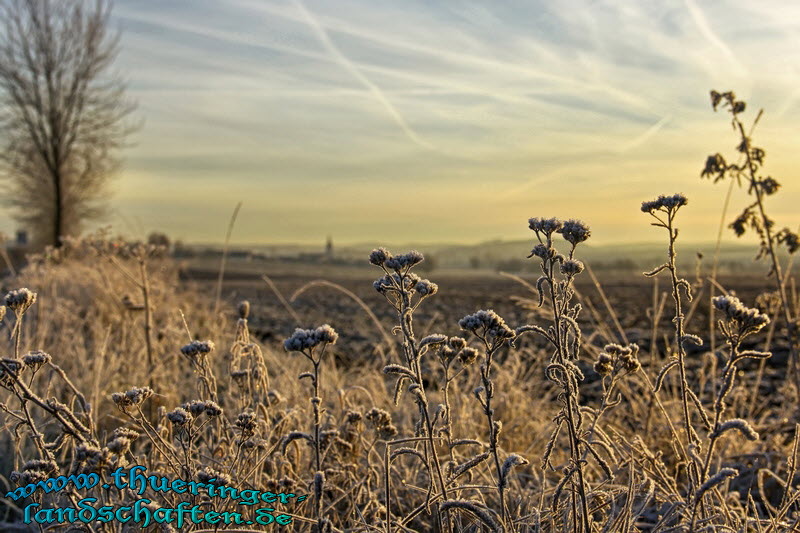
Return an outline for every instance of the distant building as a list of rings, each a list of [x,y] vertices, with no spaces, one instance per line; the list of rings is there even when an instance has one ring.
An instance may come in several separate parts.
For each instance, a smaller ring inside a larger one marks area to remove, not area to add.
[[[334,255],[333,246],[332,236],[328,235],[326,243],[325,252],[325,258],[329,260],[332,260]]]

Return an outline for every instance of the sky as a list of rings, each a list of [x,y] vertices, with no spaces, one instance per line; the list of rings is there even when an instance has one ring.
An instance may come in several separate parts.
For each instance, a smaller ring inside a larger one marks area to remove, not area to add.
[[[735,160],[736,138],[726,114],[711,110],[709,89],[732,90],[749,104],[745,119],[752,120],[759,107],[766,110],[752,139],[767,152],[765,171],[784,185],[768,207],[779,225],[798,226],[800,79],[800,3],[744,0],[582,1],[274,0],[116,0],[113,21],[123,31],[117,64],[144,124],[122,154],[123,167],[113,182],[112,213],[102,224],[137,238],[157,230],[187,242],[219,242],[224,238],[229,217],[238,202],[243,203],[231,240],[236,244],[323,243],[328,234],[338,243],[473,243],[487,240],[528,238],[527,218],[537,216],[584,219],[598,244],[649,241],[664,238],[639,209],[642,201],[681,191],[690,197],[678,220],[687,241],[715,240],[727,186],[699,179],[707,155],[717,152]],[[746,200],[746,190],[734,190],[729,221]],[[0,211],[0,230],[10,232],[16,226]]]

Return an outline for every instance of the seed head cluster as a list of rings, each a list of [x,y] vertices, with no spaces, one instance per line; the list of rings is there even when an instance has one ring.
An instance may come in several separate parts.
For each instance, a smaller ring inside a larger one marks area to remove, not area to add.
[[[186,356],[192,358],[208,354],[216,348],[212,341],[201,341],[195,340],[188,344],[184,345],[181,349],[181,353]]]
[[[723,296],[713,297],[712,302],[715,308],[725,314],[727,319],[736,325],[740,335],[744,336],[755,333],[770,323],[770,319],[767,315],[754,308],[748,308],[735,296]]]
[[[484,334],[488,337],[492,337],[496,339],[512,339],[515,335],[514,330],[507,325],[504,319],[492,310],[479,310],[476,313],[466,316],[459,321],[459,325],[463,330],[470,331],[479,336]]]
[[[582,272],[585,268],[583,262],[575,259],[568,259],[563,262],[560,267],[561,273],[568,276],[574,276]]]
[[[574,219],[570,219],[570,220],[563,222],[561,229],[558,231],[566,241],[570,242],[573,246],[573,247],[582,242],[586,241],[591,235],[589,227],[582,221]]]
[[[116,392],[112,394],[112,400],[120,409],[125,410],[130,407],[141,405],[148,398],[153,395],[154,391],[148,387],[135,387],[125,392]]]
[[[23,356],[22,360],[25,365],[35,370],[39,368],[43,365],[51,361],[52,357],[48,354],[42,351],[37,350],[29,353]]]
[[[612,343],[606,345],[603,352],[600,353],[597,360],[594,365],[594,370],[603,377],[614,375],[623,375],[633,373],[640,369],[641,365],[637,357],[638,353],[638,345],[634,344],[630,344],[624,347],[618,344]]]
[[[5,306],[19,315],[27,311],[36,301],[38,294],[26,288],[21,288],[8,292],[5,296]]]
[[[670,195],[661,195],[654,200],[643,202],[641,207],[641,211],[647,213],[652,213],[659,210],[671,213],[683,206],[687,205],[688,201],[687,197],[680,193]]]
[[[293,334],[289,338],[284,341],[284,348],[288,351],[302,351],[311,349],[322,343],[333,344],[338,340],[338,335],[330,325],[326,324],[313,329],[305,329],[297,328]]]
[[[420,263],[424,260],[424,256],[419,251],[413,250],[405,254],[394,256],[385,248],[378,248],[371,252],[369,258],[370,263],[376,266],[380,266],[397,272],[406,271],[412,267]]]
[[[538,234],[539,233],[548,236],[554,232],[558,231],[563,227],[563,223],[559,220],[555,218],[541,218],[535,217],[529,219],[529,228]]]

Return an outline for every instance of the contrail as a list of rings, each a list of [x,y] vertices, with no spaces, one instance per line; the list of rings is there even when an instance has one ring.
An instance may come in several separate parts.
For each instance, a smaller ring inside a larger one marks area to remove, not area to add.
[[[727,44],[714,33],[701,9],[695,4],[694,0],[685,0],[688,11],[701,33],[709,42],[720,50],[728,59],[733,66],[738,70],[740,74],[747,74],[746,68],[740,63],[735,54]]]
[[[616,149],[615,152],[622,154],[627,152],[645,143],[652,137],[670,121],[672,117],[670,116],[665,116],[660,120],[640,135]]]
[[[307,22],[328,52],[333,56],[338,63],[363,85],[367,88],[370,93],[385,109],[400,128],[412,142],[426,149],[438,151],[435,147],[418,136],[395,107],[386,97],[379,87],[369,80],[338,48],[332,41],[327,32],[304,6],[301,0],[295,0],[295,3]]]
[[[497,72],[520,75],[554,83],[582,92],[593,91],[608,95],[616,100],[643,110],[652,111],[652,107],[649,101],[636,94],[607,84],[578,79],[536,68],[530,65],[508,62],[443,48],[435,48],[418,43],[399,40],[371,30],[365,30],[342,21],[333,20],[327,25],[337,31],[381,45],[413,52],[466,65],[472,65]],[[265,3],[242,0],[242,4],[279,17],[296,20],[295,15],[273,7]],[[307,20],[311,15],[301,6]],[[310,23],[320,26],[317,22]]]

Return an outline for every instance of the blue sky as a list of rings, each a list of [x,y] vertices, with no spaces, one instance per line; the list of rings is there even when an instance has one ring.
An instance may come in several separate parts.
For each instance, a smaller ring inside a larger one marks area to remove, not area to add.
[[[124,167],[114,182],[112,226],[136,237],[157,229],[189,242],[222,240],[229,215],[238,201],[244,203],[233,238],[237,243],[322,242],[329,233],[339,242],[476,242],[491,238],[527,238],[526,219],[533,216],[579,217],[591,224],[597,242],[640,241],[660,237],[637,209],[641,202],[663,193],[686,192],[691,202],[682,214],[687,240],[715,239],[725,190],[698,178],[705,156],[718,151],[731,156],[736,142],[726,117],[710,109],[708,89],[734,90],[755,109],[766,108],[754,141],[767,149],[767,171],[785,185],[770,204],[780,224],[798,225],[797,134],[800,106],[800,3],[784,2],[674,0],[654,2],[628,1],[490,2],[251,0],[117,0],[113,16],[123,33],[118,63],[145,123],[124,154]],[[0,230],[15,228],[4,213],[0,213]],[[743,204],[743,190],[734,196],[734,209]]]

